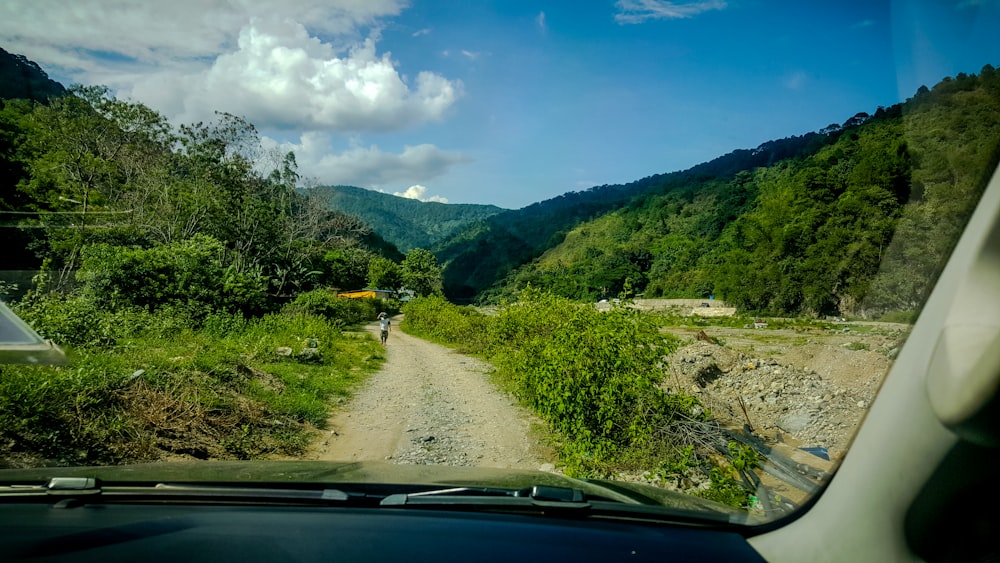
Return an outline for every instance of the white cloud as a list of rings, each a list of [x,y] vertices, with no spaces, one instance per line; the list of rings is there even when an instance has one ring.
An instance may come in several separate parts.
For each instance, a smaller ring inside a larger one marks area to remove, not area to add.
[[[388,131],[439,119],[461,94],[462,84],[430,72],[419,72],[412,87],[399,75],[389,54],[377,55],[374,39],[369,38],[350,49],[346,55],[338,56],[330,45],[310,36],[302,25],[291,21],[253,20],[240,34],[236,51],[219,56],[209,68],[193,75],[179,76],[175,73],[161,73],[137,80],[129,94],[185,121],[206,119],[216,109],[247,116],[255,123],[265,127],[352,131]]]
[[[376,24],[380,18],[397,15],[406,4],[405,0],[301,0],[278,2],[259,0],[177,0],[151,2],[142,0],[76,0],[55,5],[46,1],[0,3],[0,40],[9,48],[14,43],[27,56],[34,59],[34,50],[47,45],[55,46],[68,59],[75,58],[84,69],[93,52],[108,53],[145,62],[160,64],[175,59],[213,57],[232,48],[238,34],[252,18],[264,15],[279,21],[287,20],[299,22],[315,33],[341,36],[356,33],[359,28]],[[35,62],[50,63],[54,61],[40,57]]]
[[[615,20],[620,24],[637,24],[653,19],[681,19],[693,17],[707,11],[724,9],[728,6],[724,0],[706,0],[684,3],[676,3],[663,0],[617,0],[616,5],[619,11],[615,16]]]
[[[210,120],[215,109],[237,114],[264,128],[351,131],[388,131],[440,119],[462,94],[462,84],[431,72],[418,72],[412,80],[399,74],[390,53],[377,54],[378,29],[370,30],[368,39],[358,37],[362,26],[376,27],[379,18],[399,13],[403,2],[395,0],[302,0],[280,3],[179,0],[168,2],[112,2],[108,0],[78,0],[59,10],[41,8],[47,2],[3,3],[0,7],[0,40],[42,64],[57,64],[87,83],[106,83],[121,94],[142,101],[178,121]],[[94,57],[93,52],[115,55]]]
[[[536,16],[535,20],[541,32],[544,33],[547,31],[546,16],[544,11],[542,11]]]
[[[428,28],[423,28],[412,33],[412,37],[417,37],[430,34],[431,30]]]
[[[305,177],[314,177],[322,184],[339,184],[373,188],[410,183],[426,182],[445,174],[454,166],[470,162],[471,158],[459,152],[444,150],[432,144],[423,144],[405,147],[401,153],[384,152],[376,145],[363,146],[359,143],[342,152],[331,150],[330,135],[314,132],[302,134],[299,143],[277,143],[265,137],[264,142],[266,148],[278,148],[283,152],[294,151],[301,174]]]
[[[414,199],[425,202],[433,202],[448,203],[448,199],[440,196],[433,196],[427,197],[426,194],[428,189],[422,185],[417,184],[409,187],[403,192],[394,192],[394,196],[410,199]]]

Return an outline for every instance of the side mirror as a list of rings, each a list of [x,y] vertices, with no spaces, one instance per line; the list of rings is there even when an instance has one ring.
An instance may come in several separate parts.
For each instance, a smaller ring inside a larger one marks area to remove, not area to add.
[[[49,340],[44,339],[21,319],[4,303],[0,300],[0,364],[62,364],[66,362],[65,354],[53,343]]]

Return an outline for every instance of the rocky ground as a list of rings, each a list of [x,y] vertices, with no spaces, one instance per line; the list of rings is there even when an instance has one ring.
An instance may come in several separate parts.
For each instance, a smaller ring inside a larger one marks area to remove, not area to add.
[[[770,443],[784,443],[797,447],[824,448],[833,460],[844,452],[908,331],[908,326],[883,323],[837,323],[828,328],[808,326],[779,329],[677,327],[667,330],[685,339],[685,343],[670,359],[664,389],[682,389],[697,396],[724,425],[740,429],[746,424]]]

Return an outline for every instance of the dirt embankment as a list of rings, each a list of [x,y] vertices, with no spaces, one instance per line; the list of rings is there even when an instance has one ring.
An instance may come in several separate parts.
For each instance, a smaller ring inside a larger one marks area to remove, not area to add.
[[[773,443],[784,443],[793,447],[825,448],[833,460],[845,451],[909,330],[909,326],[880,323],[843,323],[832,328],[806,327],[791,329],[737,329],[716,327],[704,329],[702,339],[698,339],[699,328],[679,328],[667,330],[690,341],[671,356],[664,388],[678,388],[693,394],[724,424],[738,429],[748,423],[758,435]]]
[[[403,464],[430,464],[552,470],[553,453],[538,445],[537,432],[538,419],[496,388],[489,380],[487,364],[444,347],[408,335],[399,330],[396,317],[386,346],[387,362],[346,405],[330,418],[328,428],[306,459],[353,461],[384,461]],[[373,322],[367,329],[374,332],[378,326]]]

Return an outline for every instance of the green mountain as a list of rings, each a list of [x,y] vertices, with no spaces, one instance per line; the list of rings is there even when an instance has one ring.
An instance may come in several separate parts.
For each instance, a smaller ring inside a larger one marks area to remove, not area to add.
[[[743,169],[716,167],[713,174],[680,173],[645,180],[654,184],[612,211],[578,223],[546,245],[522,240],[524,253],[536,253],[532,260],[513,270],[485,296],[509,293],[530,283],[572,298],[593,299],[629,289],[653,297],[704,297],[714,294],[744,309],[775,314],[842,314],[875,317],[894,312],[912,313],[920,307],[1000,158],[1000,73],[987,64],[978,76],[962,74],[942,81],[931,89],[922,87],[912,99],[869,115],[864,113],[805,138],[799,153],[756,166],[748,158]],[[500,226],[496,230],[482,229],[481,234],[515,233]],[[639,192],[632,184],[618,190]],[[484,285],[489,276],[474,279]]]
[[[37,64],[21,55],[10,53],[0,47],[0,99],[27,99],[42,101],[55,97],[66,95],[67,91],[61,83],[51,80],[48,76]]]
[[[738,150],[683,171],[655,175],[623,185],[601,185],[585,191],[571,192],[519,209],[499,213],[457,232],[432,248],[444,267],[445,292],[452,300],[465,301],[483,297],[483,293],[493,287],[514,269],[538,257],[547,249],[559,244],[576,225],[620,208],[635,198],[648,194],[660,193],[717,178],[731,176],[737,172],[812,153],[831,141],[826,133],[810,133],[805,135],[767,142],[754,149]]]
[[[489,205],[463,204],[449,204],[434,202],[424,202],[351,186],[320,186],[313,189],[325,200],[330,208],[359,218],[369,225],[382,237],[405,253],[413,248],[429,248],[467,226],[504,211],[501,207]]]

